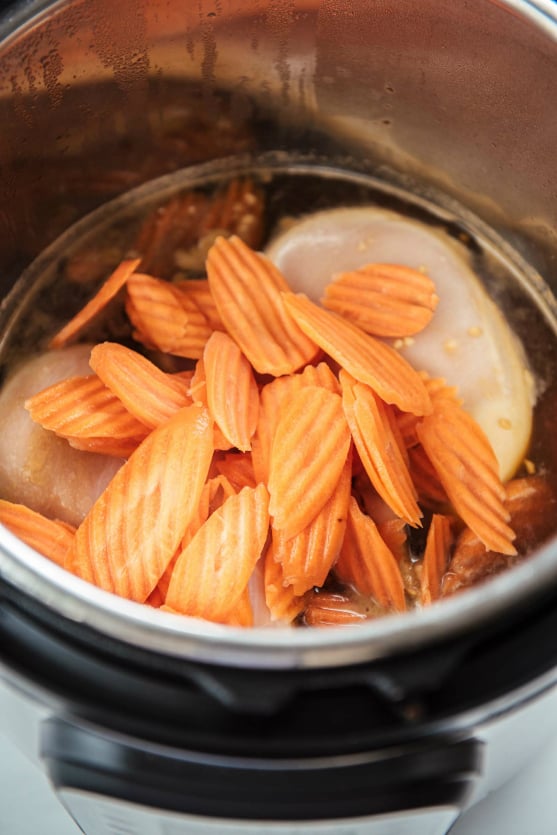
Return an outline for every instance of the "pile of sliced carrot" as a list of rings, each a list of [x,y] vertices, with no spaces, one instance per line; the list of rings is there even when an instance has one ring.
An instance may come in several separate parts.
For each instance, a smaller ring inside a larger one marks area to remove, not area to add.
[[[422,273],[393,265],[374,265],[336,279],[325,293],[324,308],[292,292],[276,266],[236,236],[217,238],[207,256],[207,279],[172,283],[138,271],[140,260],[124,261],[85,307],[50,342],[58,350],[82,336],[120,292],[139,351],[109,341],[96,345],[91,352],[91,375],[64,380],[30,398],[25,405],[34,420],[75,447],[128,459],[76,530],[15,504],[0,501],[0,521],[34,548],[82,578],[112,593],[171,612],[242,627],[254,624],[254,598],[263,594],[270,619],[289,622],[301,617],[312,599],[306,624],[356,622],[376,613],[402,612],[412,603],[428,604],[440,597],[456,533],[467,527],[487,551],[514,555],[514,536],[495,457],[482,430],[462,408],[454,390],[416,370],[381,337],[412,334],[429,323],[437,303],[434,286]],[[425,511],[433,513],[418,574],[419,589],[409,587],[405,565],[407,531],[422,526]],[[191,370],[169,372],[158,359],[164,354],[191,359]],[[342,588],[357,589],[359,606],[347,606]]]

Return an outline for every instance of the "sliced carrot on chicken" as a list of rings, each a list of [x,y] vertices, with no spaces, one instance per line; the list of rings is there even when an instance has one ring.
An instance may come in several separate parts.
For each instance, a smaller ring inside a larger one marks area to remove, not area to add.
[[[198,359],[202,354],[204,346],[213,330],[191,296],[169,282],[144,274],[135,273],[128,282],[126,309],[127,315],[135,329],[134,336],[139,341],[171,355],[194,359]]]
[[[71,377],[54,384],[34,395],[25,402],[25,406],[34,421],[54,433],[69,440],[70,444],[76,448],[108,454],[121,454],[125,450],[128,456],[147,435],[150,429],[129,412],[119,398],[95,375]]]
[[[215,457],[214,465],[219,474],[225,477],[238,493],[244,486],[255,487],[258,482],[255,477],[253,466],[252,458],[250,453],[227,452],[220,457]]]
[[[234,339],[257,372],[277,376],[295,371],[313,359],[319,351],[315,343],[304,334],[285,309],[281,293],[288,288],[285,279],[275,266],[263,255],[252,250],[237,237],[227,239],[219,237],[209,251],[207,262],[207,271],[210,289],[222,321],[230,335]]]
[[[16,536],[28,545],[58,565],[64,567],[66,556],[74,540],[75,530],[72,526],[62,521],[52,520],[33,510],[21,504],[0,500],[0,522]]]
[[[422,513],[417,503],[417,495],[409,473],[401,447],[388,414],[388,408],[369,386],[359,383],[342,369],[340,376],[343,394],[343,408],[356,447],[363,465],[375,489],[396,515],[402,518],[410,525],[419,526]]]
[[[189,386],[188,381],[176,375],[168,374],[162,371],[145,357],[125,346],[111,342],[97,344],[91,351],[90,366],[106,386],[124,405],[126,409],[142,423],[152,429],[167,419],[178,410],[191,403],[191,399],[188,393]]]
[[[433,514],[428,532],[422,565],[421,586],[421,601],[423,605],[429,605],[441,596],[441,586],[443,577],[448,567],[452,540],[451,522],[448,516]]]
[[[178,558],[171,579],[166,599],[167,604],[181,613],[216,621],[226,619],[239,603],[267,539],[269,523],[268,504],[268,494],[264,484],[254,488],[245,487],[239,494],[229,497],[220,508],[210,516]]]
[[[347,530],[340,556],[335,566],[335,573],[340,580],[356,587],[362,594],[374,597],[382,607],[400,612],[406,609],[404,586],[398,562],[380,535],[376,525],[371,518],[361,512],[356,501],[352,496],[349,504]]]
[[[255,475],[258,481],[268,482],[269,466],[271,449],[278,418],[282,404],[303,388],[310,386],[319,386],[333,393],[340,393],[340,386],[337,378],[330,368],[326,363],[322,362],[315,366],[309,364],[300,372],[279,377],[263,386],[260,394],[259,417],[256,431],[252,440],[252,455]]]
[[[292,586],[295,595],[302,596],[309,588],[322,586],[340,553],[345,533],[351,486],[351,457],[349,453],[338,482],[330,498],[312,520],[299,534],[287,539],[278,528],[272,530],[274,558],[281,563],[284,582]]]
[[[366,332],[379,337],[403,337],[416,335],[430,323],[439,300],[433,281],[424,273],[406,266],[394,264],[368,264],[358,269],[335,276],[332,282],[326,286],[323,302],[324,307],[340,314],[356,324]]]
[[[270,512],[273,519],[273,528],[281,531],[285,538],[293,537],[301,532],[319,513],[333,494],[345,466],[351,442],[349,429],[344,415],[340,396],[320,387],[308,386],[295,394],[281,409],[271,451],[268,486],[270,495]]]
[[[197,508],[213,455],[212,422],[206,409],[192,405],[180,410],[148,436],[118,472],[93,506],[76,532],[74,544],[66,560],[66,567],[72,572],[106,590],[142,603],[153,591],[174,554]]]
[[[417,415],[428,414],[431,410],[431,402],[423,380],[418,372],[395,350],[385,343],[367,334],[354,324],[335,313],[319,307],[302,294],[285,293],[283,297],[286,307],[304,333],[357,380],[368,385],[386,402]]]
[[[298,616],[305,606],[304,597],[296,594],[292,585],[288,585],[285,580],[282,565],[275,557],[274,545],[272,543],[265,556],[264,578],[265,601],[269,610],[272,621],[284,621],[289,624]]]
[[[211,413],[216,424],[233,447],[245,452],[251,448],[251,440],[256,428],[259,410],[259,390],[250,364],[233,339],[226,333],[215,331],[206,343],[203,355],[206,381],[207,401]]]
[[[86,329],[103,313],[108,305],[117,295],[140,264],[140,259],[124,260],[106,280],[94,296],[50,341],[49,348],[61,348],[76,340],[81,334]]]
[[[483,431],[471,416],[455,403],[444,399],[436,403],[433,414],[426,416],[417,428],[418,436],[456,512],[477,535],[488,549],[511,555],[517,552],[512,543],[516,535],[508,524],[510,516],[504,504],[506,496],[504,487],[500,479],[497,459],[489,442]]]

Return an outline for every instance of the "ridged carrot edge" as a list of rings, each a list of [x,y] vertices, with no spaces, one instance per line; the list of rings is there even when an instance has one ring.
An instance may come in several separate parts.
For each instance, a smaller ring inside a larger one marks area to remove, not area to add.
[[[124,260],[107,279],[92,298],[50,341],[49,348],[60,348],[69,344],[77,338],[106,307],[118,293],[138,267],[141,259]]]
[[[0,499],[0,522],[25,543],[58,565],[64,567],[66,556],[73,543],[75,533],[75,529],[67,523],[47,518],[23,505]]]
[[[340,397],[320,387],[310,386],[299,390],[281,409],[272,445],[268,485],[270,496],[270,512],[273,519],[273,528],[281,531],[284,537],[289,538],[301,532],[318,514],[334,492],[347,458],[351,440]]]
[[[259,412],[259,390],[250,364],[232,338],[223,332],[215,331],[206,343],[203,354],[207,390],[207,402],[214,420],[232,446],[244,452],[250,450],[252,437],[256,429]]]
[[[117,473],[76,531],[74,544],[66,560],[68,570],[106,590],[142,603],[149,597],[174,554],[197,507],[213,455],[212,424],[207,410],[194,405],[182,409],[148,436]]]
[[[229,497],[220,508],[209,517],[177,560],[170,583],[166,600],[167,604],[181,613],[216,621],[222,621],[231,613],[239,602],[266,541],[269,527],[268,494],[264,484],[253,489],[246,486],[239,494]]]
[[[305,604],[303,596],[296,595],[292,585],[287,584],[285,580],[282,565],[276,558],[272,543],[265,554],[264,579],[265,601],[273,621],[283,621],[290,623],[303,611]]]
[[[452,541],[451,522],[447,516],[433,514],[428,532],[422,565],[421,588],[421,601],[423,605],[428,605],[440,597],[442,580],[449,563],[450,549]]]
[[[431,403],[428,392],[420,375],[398,352],[385,343],[367,334],[357,326],[335,313],[319,307],[302,294],[284,293],[283,297],[286,307],[304,333],[357,380],[370,386],[385,402],[398,406],[401,410],[423,415],[431,412]]]
[[[341,553],[335,567],[335,572],[340,580],[355,586],[363,594],[373,596],[381,606],[401,612],[406,609],[406,604],[403,582],[397,560],[380,535],[376,525],[371,518],[362,513],[352,496],[349,505],[347,529]]]

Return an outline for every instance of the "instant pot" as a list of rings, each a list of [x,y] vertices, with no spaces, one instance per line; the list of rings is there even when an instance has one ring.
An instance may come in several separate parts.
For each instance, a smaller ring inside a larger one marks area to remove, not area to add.
[[[245,630],[176,617],[114,597],[61,570],[3,529],[0,533],[0,727],[48,776],[54,791],[87,835],[213,833],[332,833],[336,835],[446,833],[461,813],[514,775],[557,727],[557,543],[552,541],[512,570],[427,609],[347,627]],[[306,165],[332,158],[385,184],[473,214],[554,290],[557,282],[557,5],[543,0],[469,0],[465,3],[401,0],[275,0],[61,0],[9,4],[0,17],[0,275],[5,323],[22,296],[18,277],[74,223],[133,188],[192,166],[236,164],[268,153],[283,161],[301,153]]]

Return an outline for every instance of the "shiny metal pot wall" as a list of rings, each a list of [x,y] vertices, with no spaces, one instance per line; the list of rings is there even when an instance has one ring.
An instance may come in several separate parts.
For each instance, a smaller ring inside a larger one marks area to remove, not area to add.
[[[109,0],[62,0],[10,5],[0,21],[0,277],[4,293],[31,259],[78,217],[135,185],[183,166],[246,151],[289,150],[320,154],[334,150],[386,181],[416,189],[438,188],[459,200],[506,237],[555,286],[557,282],[557,110],[557,8],[553,3],[477,0],[462,4],[401,0],[390,3],[360,0],[345,3],[242,0],[237,2],[124,0],[116,6]],[[538,556],[536,574],[523,565],[486,587],[422,614],[419,625],[410,618],[389,618],[350,637],[304,631],[224,638],[206,626],[177,627],[154,613],[112,598],[51,566],[6,534],[2,543],[0,573],[9,582],[71,620],[83,621],[132,643],[173,654],[274,666],[339,664],[387,654],[394,649],[421,644],[440,634],[448,635],[512,607],[557,580],[557,559],[551,546]]]

